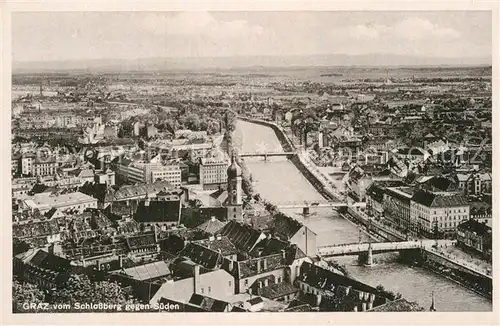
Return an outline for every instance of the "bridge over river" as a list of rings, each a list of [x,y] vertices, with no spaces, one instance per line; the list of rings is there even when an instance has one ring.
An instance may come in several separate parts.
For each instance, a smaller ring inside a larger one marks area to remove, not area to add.
[[[314,208],[314,203],[324,203],[325,198],[315,188],[297,167],[286,156],[268,157],[267,161],[262,157],[245,157],[246,164],[252,175],[255,190],[264,198],[275,205],[304,205],[305,200],[312,212],[308,217],[302,213],[302,208],[284,208],[283,212],[299,220],[317,234],[317,244],[325,247],[318,249],[323,253],[343,251],[335,248],[344,243],[352,244],[360,239],[362,243],[369,241],[369,237],[355,224],[346,219],[342,218],[336,208],[322,207]],[[391,260],[392,253],[381,254],[378,262],[369,268],[359,265],[356,252],[351,255],[344,253],[344,256],[330,256],[327,260],[335,260],[346,267],[351,276],[374,287],[381,283],[386,289],[397,292],[401,292],[406,299],[417,302],[423,307],[429,307],[431,303],[430,293],[438,289],[435,299],[439,311],[492,311],[492,303],[487,299],[461,286],[456,283],[430,271],[420,268],[413,268]],[[270,152],[288,152],[289,146],[285,149],[277,150],[281,145],[274,130],[266,126],[239,120],[237,124],[235,135],[235,143],[241,143],[239,151],[243,153]],[[266,144],[267,150],[263,150],[262,144]],[[311,171],[315,172],[311,162]],[[348,249],[354,250],[354,246]]]
[[[337,256],[353,255],[368,251],[370,247],[373,253],[378,253],[389,252],[413,249],[429,249],[436,244],[436,240],[418,240],[414,241],[388,242],[366,243],[359,243],[336,245],[320,246],[318,249],[319,255],[325,258]],[[454,244],[454,240],[439,240],[439,245],[448,245],[450,246]]]
[[[352,203],[345,201],[340,201],[318,200],[312,200],[307,201],[285,201],[274,204],[280,209],[306,208],[323,207],[329,207],[333,208],[346,207],[365,207],[367,203],[361,202],[352,202]]]

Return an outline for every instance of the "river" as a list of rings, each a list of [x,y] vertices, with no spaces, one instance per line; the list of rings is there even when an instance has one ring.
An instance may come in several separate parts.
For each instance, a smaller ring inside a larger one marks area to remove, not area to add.
[[[351,276],[373,286],[381,284],[388,290],[401,293],[406,299],[417,302],[426,309],[430,307],[431,297],[431,292],[435,291],[436,304],[439,311],[492,311],[492,303],[485,298],[439,275],[420,268],[411,268],[395,261],[395,255],[375,255],[375,261],[379,263],[371,267],[358,266],[356,262],[357,257],[343,257],[337,260],[345,265]],[[284,157],[270,157],[265,162],[263,158],[245,158],[246,163],[252,174],[255,189],[264,198],[275,203],[307,201],[323,199],[322,197],[293,164]],[[302,222],[317,234],[317,246],[331,244],[351,243],[368,240],[368,236],[360,231],[357,226],[342,218],[333,210],[329,208],[312,208],[310,216],[304,217],[301,213],[301,209],[287,209],[282,211]],[[237,124],[235,136],[238,140],[242,152],[270,151],[275,152],[283,150],[273,130],[268,127],[239,120]]]

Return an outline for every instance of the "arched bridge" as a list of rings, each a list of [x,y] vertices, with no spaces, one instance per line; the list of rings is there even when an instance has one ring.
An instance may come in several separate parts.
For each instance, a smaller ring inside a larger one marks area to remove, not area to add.
[[[413,249],[423,249],[430,248],[436,243],[435,240],[419,240],[417,241],[387,242],[371,243],[372,252],[376,253],[397,251]],[[354,255],[368,251],[370,243],[353,243],[355,244],[334,245],[322,246],[318,247],[318,254],[324,258],[337,256]],[[454,242],[451,240],[439,240],[439,244],[442,245],[446,244],[451,246]]]

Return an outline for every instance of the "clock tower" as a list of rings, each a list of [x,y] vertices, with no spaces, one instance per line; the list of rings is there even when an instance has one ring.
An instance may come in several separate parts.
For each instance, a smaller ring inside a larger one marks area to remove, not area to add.
[[[237,164],[236,159],[236,155],[234,151],[233,152],[231,163],[227,170],[228,180],[228,185],[227,187],[228,195],[226,203],[227,215],[227,220],[231,220],[234,219],[238,220],[242,220],[242,184],[241,167]]]

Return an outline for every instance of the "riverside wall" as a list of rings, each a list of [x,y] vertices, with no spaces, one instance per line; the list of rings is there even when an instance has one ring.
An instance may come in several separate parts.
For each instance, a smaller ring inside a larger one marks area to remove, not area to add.
[[[403,263],[420,266],[426,269],[442,276],[490,300],[492,300],[492,290],[493,282],[491,276],[481,274],[439,254],[427,249],[421,249],[417,250],[400,251],[400,257]]]
[[[338,200],[334,194],[327,190],[319,178],[314,175],[301,160],[299,156],[296,154],[289,159],[296,167],[306,178],[311,184],[325,199],[330,200]],[[280,143],[284,150],[288,152],[295,151],[295,147],[288,137],[285,134],[276,124],[272,122],[244,117],[239,116],[238,119],[249,122],[269,127],[274,131]]]

